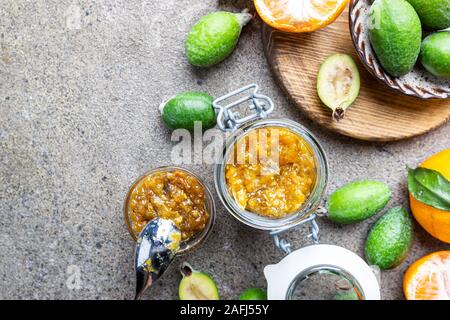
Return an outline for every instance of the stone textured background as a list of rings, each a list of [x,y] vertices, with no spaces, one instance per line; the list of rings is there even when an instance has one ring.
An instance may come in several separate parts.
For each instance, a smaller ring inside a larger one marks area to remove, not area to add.
[[[261,23],[256,19],[245,30],[235,53],[221,65],[207,70],[195,70],[185,61],[183,42],[185,35],[198,18],[219,8],[237,11],[249,5],[248,1],[178,0],[153,1],[135,0],[34,0],[1,0],[0,7],[0,299],[131,299],[134,291],[133,256],[134,243],[128,233],[122,217],[123,199],[131,183],[149,168],[170,164],[170,132],[162,125],[157,107],[165,99],[183,90],[200,90],[218,96],[249,83],[258,82],[262,91],[273,98],[276,104],[276,116],[290,118],[303,124],[315,133],[328,153],[331,172],[328,193],[340,185],[356,179],[373,178],[388,182],[394,194],[389,206],[406,205],[405,165],[415,166],[427,156],[450,146],[450,124],[424,136],[406,141],[386,144],[367,143],[340,136],[317,126],[289,103],[272,78],[264,56],[260,38]],[[262,268],[283,258],[266,232],[255,231],[237,223],[217,201],[218,217],[212,236],[200,249],[176,261],[161,281],[145,297],[149,299],[177,298],[177,287],[180,277],[176,268],[182,260],[188,260],[196,269],[208,271],[218,280],[222,297],[226,299],[236,298],[244,288],[265,285]],[[417,225],[414,246],[405,262],[396,269],[382,273],[382,295],[384,299],[402,299],[401,281],[407,265],[423,255],[450,246],[433,239]],[[341,245],[362,255],[364,238],[374,219],[354,226],[338,226],[321,218],[321,242]],[[190,166],[213,188],[212,166]],[[307,227],[289,233],[297,248],[306,244]],[[73,288],[71,279],[77,269],[81,275],[79,286]]]

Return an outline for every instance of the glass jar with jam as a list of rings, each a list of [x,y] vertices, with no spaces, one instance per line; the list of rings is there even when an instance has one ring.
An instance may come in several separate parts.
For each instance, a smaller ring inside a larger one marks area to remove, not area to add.
[[[324,193],[328,177],[328,168],[324,150],[314,135],[301,125],[291,120],[266,118],[273,109],[273,104],[270,99],[257,93],[257,85],[251,85],[213,102],[218,111],[218,124],[220,128],[231,133],[226,142],[221,159],[215,166],[215,183],[220,199],[228,211],[240,221],[252,227],[265,230],[277,230],[292,227],[302,222],[317,209]],[[249,101],[255,113],[239,119],[232,109]],[[248,95],[224,107],[221,105],[231,98],[249,91]]]
[[[291,120],[267,118],[274,108],[272,100],[266,96],[259,94],[257,85],[249,85],[213,101],[214,106],[218,112],[217,124],[221,130],[232,133],[227,140],[220,159],[215,167],[215,183],[219,198],[228,211],[238,220],[253,228],[270,231],[276,246],[287,255],[279,262],[265,267],[264,272],[267,282],[268,299],[301,299],[315,293],[314,299],[320,297],[326,299],[333,297],[337,299],[374,300],[380,299],[380,289],[378,281],[370,266],[356,254],[342,247],[326,244],[319,244],[318,234],[319,228],[315,220],[322,210],[320,206],[328,180],[328,167],[325,152],[315,136],[301,125]],[[281,236],[283,232],[305,223],[310,223],[313,244],[293,251],[289,242]],[[242,116],[235,110],[244,105],[250,110],[250,114]]]
[[[215,219],[215,207],[213,198],[207,186],[192,172],[182,168],[172,166],[155,168],[146,173],[136,180],[128,191],[124,204],[124,217],[131,236],[136,240],[142,230],[148,222],[158,217],[172,221],[181,232],[181,244],[179,253],[184,253],[203,242],[210,233]]]

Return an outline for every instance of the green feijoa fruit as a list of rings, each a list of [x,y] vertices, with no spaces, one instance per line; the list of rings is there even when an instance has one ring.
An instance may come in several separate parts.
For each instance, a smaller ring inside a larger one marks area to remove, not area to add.
[[[192,65],[200,67],[207,67],[215,65],[219,63],[229,56],[233,51],[238,41],[242,29],[250,20],[252,16],[247,13],[216,12],[207,15],[200,19],[198,23],[193,26],[187,37],[185,45],[187,59]]]
[[[250,288],[246,290],[239,296],[239,300],[267,300],[267,295],[265,291],[259,288]]]
[[[414,8],[405,0],[375,0],[370,9],[370,16],[368,20],[369,36],[370,41],[380,63],[386,72],[396,77],[403,76],[412,70],[418,58],[421,44],[422,34],[421,22]]]
[[[170,99],[160,107],[162,118],[167,127],[173,130],[182,128],[193,131],[194,129],[195,122],[201,122],[202,128],[204,130],[210,129],[216,125],[216,115],[212,104],[213,102],[213,97],[205,93],[195,92],[184,92]]]
[[[340,291],[335,294],[333,298],[333,300],[359,300],[359,298],[355,290],[351,289],[351,290]]]
[[[189,264],[185,262],[181,266],[180,270],[183,276],[183,277],[179,285],[179,300],[220,300],[218,289],[215,281],[209,274],[202,272],[197,271],[192,268]]]
[[[401,207],[396,207],[391,209],[385,214],[374,224],[369,233],[365,245],[365,253],[366,259],[369,264],[378,266],[381,270],[389,269],[397,266],[406,258],[413,241],[413,227],[411,218],[408,212]]]
[[[418,14],[424,27],[429,30],[440,30],[445,29],[450,27],[450,0],[407,0],[414,8]]]
[[[450,78],[450,32],[446,31],[438,32],[430,35],[423,40],[421,50],[420,56],[420,60],[424,68],[434,75],[440,77],[446,78]]]
[[[358,96],[360,91],[360,75],[357,67],[354,61],[349,55],[343,54],[334,54],[327,58],[320,67],[317,79],[317,89],[318,95],[322,102],[333,111],[333,119],[338,120],[342,119],[345,115],[345,111],[355,100]]]
[[[328,218],[338,223],[345,224],[357,223],[371,217],[384,208],[390,199],[391,192],[388,186],[384,183],[372,180],[355,181],[342,187],[331,194],[327,201]]]

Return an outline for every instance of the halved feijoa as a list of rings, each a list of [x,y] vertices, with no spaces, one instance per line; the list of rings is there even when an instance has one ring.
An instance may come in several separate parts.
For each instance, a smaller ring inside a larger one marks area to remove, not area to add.
[[[219,300],[220,298],[217,286],[214,280],[211,276],[206,273],[197,271],[192,268],[189,264],[185,262],[182,265],[180,270],[183,276],[183,278],[179,285],[179,296],[180,300]]]
[[[317,79],[317,89],[318,95],[322,102],[333,111],[333,119],[338,120],[342,119],[345,115],[345,111],[355,100],[358,97],[360,89],[360,77],[358,69],[354,61],[349,55],[343,54],[334,54],[327,58],[322,64],[319,71]]]

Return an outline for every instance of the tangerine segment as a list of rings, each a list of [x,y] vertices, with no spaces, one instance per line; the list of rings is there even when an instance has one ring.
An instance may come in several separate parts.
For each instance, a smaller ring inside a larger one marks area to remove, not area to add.
[[[302,32],[310,32],[324,27],[335,21],[338,16],[342,13],[349,1],[350,0],[254,0],[255,7],[263,21],[272,27],[284,31],[297,33]]]
[[[450,251],[441,251],[439,252],[435,252],[420,259],[411,265],[405,274],[403,285],[404,293],[407,300],[450,300]]]

